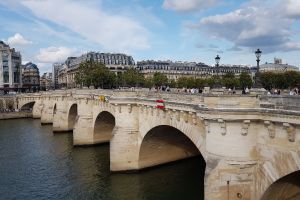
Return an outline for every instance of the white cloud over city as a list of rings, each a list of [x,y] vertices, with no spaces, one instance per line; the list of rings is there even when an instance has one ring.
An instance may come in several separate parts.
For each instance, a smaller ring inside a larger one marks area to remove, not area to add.
[[[188,12],[206,9],[217,5],[219,1],[217,0],[164,0],[163,5],[164,8],[167,9],[176,11],[181,12]]]
[[[288,1],[280,1],[277,3],[270,4],[270,2],[252,1],[245,4],[240,8],[236,10],[227,13],[208,16],[201,19],[198,23],[194,24],[190,27],[204,31],[209,35],[216,38],[224,39],[233,43],[235,47],[263,48],[264,52],[289,51],[300,50],[300,43],[292,39],[295,34],[292,29],[292,27],[296,22],[300,15],[300,1],[290,0]]]
[[[41,63],[50,63],[61,62],[65,61],[67,57],[74,56],[78,54],[80,54],[77,49],[73,48],[63,47],[58,47],[50,46],[52,47],[44,48],[40,49],[38,54],[36,57],[37,61],[38,61]]]
[[[50,21],[58,25],[66,28],[78,34],[89,41],[99,44],[105,49],[117,51],[135,49],[147,49],[150,45],[147,36],[147,31],[143,26],[133,19],[123,16],[107,12],[102,9],[96,8],[82,1],[60,0],[49,0],[39,1],[29,0],[27,1],[22,1],[22,5],[29,9],[37,17],[43,20]]]
[[[7,41],[8,44],[14,46],[23,46],[28,45],[33,43],[33,42],[24,38],[20,33],[17,33],[13,36],[8,38]]]

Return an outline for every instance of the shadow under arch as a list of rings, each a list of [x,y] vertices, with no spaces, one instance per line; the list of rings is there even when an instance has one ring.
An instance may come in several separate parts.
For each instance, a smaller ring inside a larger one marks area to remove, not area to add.
[[[32,111],[35,104],[35,102],[30,102],[25,104],[19,109],[22,111]]]
[[[56,102],[53,107],[53,115],[55,115],[57,110],[57,107]]]
[[[160,125],[153,128],[147,132],[143,139],[140,147],[139,156],[139,168],[141,169],[163,164],[184,159],[192,157],[199,156],[205,165],[205,161],[201,153],[195,144],[182,132],[176,128],[168,125]]]
[[[95,143],[104,143],[109,142],[112,137],[112,133],[116,123],[115,120],[116,122],[114,115],[107,111],[103,111],[99,113],[95,121],[94,126],[94,139]]]
[[[266,191],[262,197],[261,200],[299,200],[300,198],[300,171],[296,171],[296,172],[291,173],[279,179],[272,184],[271,185]]]
[[[75,102],[74,104],[72,104],[69,110],[68,115],[68,130],[73,130],[74,128],[74,126],[76,122],[78,114],[78,106]]]

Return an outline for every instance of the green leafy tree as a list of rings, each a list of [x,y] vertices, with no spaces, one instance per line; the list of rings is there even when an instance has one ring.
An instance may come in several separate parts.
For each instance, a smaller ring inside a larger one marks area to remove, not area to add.
[[[195,87],[200,89],[204,87],[205,85],[205,79],[200,78],[196,78],[198,79],[195,79]]]
[[[180,89],[181,88],[187,87],[188,83],[188,81],[186,77],[179,77],[177,80],[177,85]]]
[[[143,83],[144,87],[149,88],[150,88],[154,85],[153,80],[151,77],[148,77],[144,79],[144,85]]]
[[[160,86],[166,85],[168,83],[168,79],[167,76],[161,73],[157,72],[155,72],[153,76],[153,81],[154,85],[159,87]]]
[[[127,86],[133,87],[141,85],[143,83],[144,79],[143,75],[138,72],[139,71],[133,68],[128,69],[126,72],[125,71],[123,78],[124,76],[124,80]]]
[[[247,88],[245,87],[251,88],[253,84],[253,82],[249,73],[245,72],[242,72],[240,75],[239,80],[241,88]]]
[[[114,73],[109,71],[109,69],[105,67],[105,65],[101,63],[92,61],[86,61],[81,63],[80,64],[77,71],[77,72],[75,76],[75,81],[77,85],[86,86],[93,86],[96,88],[100,87],[103,88],[110,88],[114,86],[115,84],[116,78]]]

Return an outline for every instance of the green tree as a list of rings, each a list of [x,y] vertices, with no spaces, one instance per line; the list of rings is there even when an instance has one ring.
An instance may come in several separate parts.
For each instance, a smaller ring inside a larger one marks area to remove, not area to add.
[[[232,72],[225,74],[222,79],[222,85],[226,87],[226,88],[230,88],[239,87],[239,79],[236,78],[234,74],[235,73],[230,73]]]
[[[188,81],[186,77],[179,77],[177,80],[177,85],[180,89],[181,88],[187,87],[188,83]]]
[[[114,86],[115,84],[116,78],[114,73],[110,72],[108,68],[106,68],[104,64],[92,61],[86,61],[81,63],[80,63],[79,67],[75,76],[75,80],[76,84],[83,86],[93,86],[96,88],[100,87],[103,88],[110,88]]]
[[[168,83],[168,79],[167,76],[161,73],[157,72],[155,72],[153,76],[153,81],[154,85],[159,87],[160,86],[166,85]]]
[[[245,87],[251,88],[253,84],[253,82],[249,73],[245,72],[242,72],[239,77],[240,86],[243,88],[247,88]]]
[[[198,79],[195,79],[195,87],[200,89],[204,87],[205,85],[205,79],[200,78],[196,78]]]
[[[142,84],[144,79],[143,75],[138,72],[139,71],[133,68],[128,69],[126,72],[125,71],[123,78],[124,76],[124,80],[127,86],[134,87],[138,86]]]
[[[153,84],[153,79],[150,77],[148,77],[144,79],[144,85],[143,83],[144,87],[151,89],[150,88],[153,86],[154,82]]]

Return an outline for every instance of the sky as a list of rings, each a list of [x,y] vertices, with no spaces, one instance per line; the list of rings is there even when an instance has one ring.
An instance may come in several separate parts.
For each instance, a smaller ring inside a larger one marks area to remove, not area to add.
[[[274,57],[281,58],[284,63],[300,66],[300,0],[166,0],[0,0],[0,39],[21,52],[23,64],[30,61],[37,64],[41,72],[51,71],[53,62],[63,62],[70,56],[78,56],[89,51],[117,53],[125,53],[133,56],[135,61],[152,60],[194,61],[214,65],[217,53],[221,57],[220,64],[235,64],[256,65],[256,58],[254,52],[259,47],[262,51],[261,63],[272,62]]]

